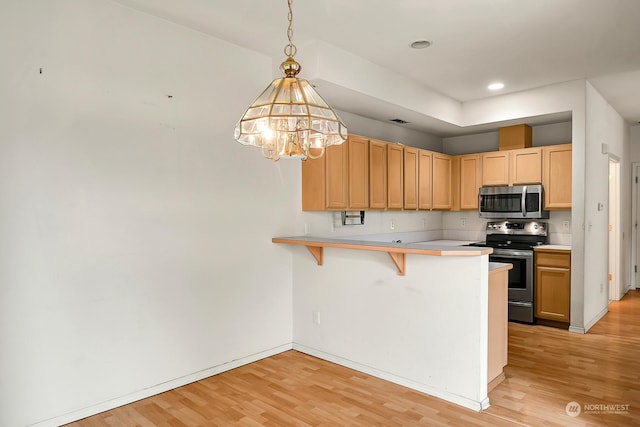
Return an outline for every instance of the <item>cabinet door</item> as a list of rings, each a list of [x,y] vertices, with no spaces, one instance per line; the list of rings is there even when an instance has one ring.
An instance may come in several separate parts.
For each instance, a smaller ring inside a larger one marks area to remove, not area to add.
[[[510,185],[539,184],[542,182],[542,156],[540,148],[530,148],[528,149],[511,150],[510,155],[509,165],[510,175]]]
[[[341,209],[343,210],[347,208],[348,187],[348,148],[349,142],[347,141],[340,145],[333,145],[327,148],[325,155],[326,159],[325,175],[326,183],[326,208],[331,209]]]
[[[478,210],[478,196],[482,178],[481,173],[481,155],[465,155],[460,157],[460,210]]]
[[[369,207],[372,209],[385,209],[387,205],[387,143],[382,141],[370,140],[369,143]]]
[[[551,210],[556,209],[571,209],[572,205],[571,201],[572,191],[572,147],[570,144],[542,147],[543,167],[543,174],[542,179],[545,195],[545,209]]]
[[[403,163],[404,173],[404,192],[403,190],[404,198],[404,209],[415,210],[418,208],[418,159],[419,149],[405,146],[404,149],[404,159]]]
[[[446,210],[451,209],[453,204],[452,195],[452,157],[448,155],[439,153],[433,153],[433,180],[432,184],[433,200],[433,209]]]
[[[426,150],[419,150],[418,157],[418,209],[433,209],[432,179],[433,175],[432,171],[433,159],[433,155],[436,154]]]
[[[349,135],[348,153],[348,203],[349,209],[360,209],[358,210],[368,209],[369,205],[369,140],[365,138],[353,135]]]
[[[509,185],[509,153],[505,151],[501,152],[491,152],[482,154],[482,185],[490,186],[501,185]]]
[[[388,144],[387,147],[387,209],[403,209],[403,181],[404,179],[403,164],[404,151],[402,145]]]
[[[303,211],[317,211],[326,209],[326,197],[325,199],[326,190],[325,171],[326,157],[324,156],[317,159],[307,159],[302,162],[302,207]]]
[[[536,317],[546,319],[566,322],[570,322],[570,269],[553,267],[537,266],[535,284],[536,282]]]

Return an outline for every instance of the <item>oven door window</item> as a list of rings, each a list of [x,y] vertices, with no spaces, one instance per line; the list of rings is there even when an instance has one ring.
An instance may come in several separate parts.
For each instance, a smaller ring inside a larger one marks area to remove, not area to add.
[[[489,260],[493,262],[509,263],[513,265],[513,267],[508,273],[508,288],[513,289],[526,289],[527,285],[526,274],[526,260],[510,257],[506,257],[491,255]]]

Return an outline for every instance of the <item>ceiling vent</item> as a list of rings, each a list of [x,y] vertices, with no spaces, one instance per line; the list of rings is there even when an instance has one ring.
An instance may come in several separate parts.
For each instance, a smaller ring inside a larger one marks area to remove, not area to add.
[[[389,120],[392,122],[394,122],[400,124],[408,124],[409,122],[402,119],[396,118],[392,119]]]

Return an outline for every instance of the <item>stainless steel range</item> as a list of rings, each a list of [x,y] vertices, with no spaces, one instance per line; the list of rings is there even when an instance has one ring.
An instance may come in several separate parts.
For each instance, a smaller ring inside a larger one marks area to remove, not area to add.
[[[508,306],[509,320],[528,323],[534,323],[534,262],[533,247],[548,243],[548,222],[516,220],[489,221],[486,228],[486,242],[474,244],[476,246],[488,246],[494,248],[494,252],[489,257],[489,261],[511,263],[514,267],[509,272]]]

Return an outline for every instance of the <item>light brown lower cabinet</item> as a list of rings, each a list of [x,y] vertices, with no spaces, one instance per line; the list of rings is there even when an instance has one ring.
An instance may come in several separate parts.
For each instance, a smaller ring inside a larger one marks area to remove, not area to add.
[[[535,318],[567,323],[571,320],[570,319],[571,285],[571,252],[568,250],[546,249],[535,249]]]
[[[508,269],[502,268],[495,270],[490,270],[489,275],[488,320],[488,365],[487,369],[488,387],[489,391],[501,382],[505,377],[502,369],[507,365],[508,357]]]

